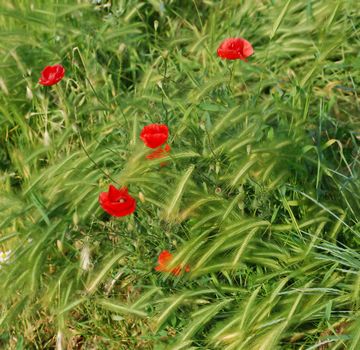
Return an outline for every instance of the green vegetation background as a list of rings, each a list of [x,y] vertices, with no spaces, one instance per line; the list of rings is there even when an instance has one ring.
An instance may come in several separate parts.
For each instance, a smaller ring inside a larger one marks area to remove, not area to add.
[[[230,349],[242,350],[305,349],[360,349],[360,242],[359,223],[360,201],[359,164],[360,2],[348,0],[314,0],[290,1],[250,0],[142,1],[128,0],[98,1],[97,5],[88,1],[2,0],[0,10],[0,247],[13,253],[9,262],[0,269],[0,347],[7,349]],[[159,167],[160,161],[145,161],[146,150],[139,139],[140,128],[153,121],[169,124],[172,151],[166,167]],[[121,219],[111,218],[98,206],[98,195],[112,183],[127,185],[139,204],[135,215]],[[252,43],[256,53],[247,61],[225,62],[217,58],[216,49],[222,39],[241,35]],[[174,253],[176,262],[190,263],[192,272],[176,278],[154,272],[158,253],[165,248]],[[47,89],[36,84],[45,65],[60,63],[66,68],[66,77],[57,85]]]

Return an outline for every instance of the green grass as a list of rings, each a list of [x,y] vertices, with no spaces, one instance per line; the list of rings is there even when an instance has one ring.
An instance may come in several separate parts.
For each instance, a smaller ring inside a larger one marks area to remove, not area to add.
[[[0,251],[13,250],[12,259],[1,267],[0,347],[6,349],[220,349],[231,350],[316,349],[360,349],[360,183],[359,179],[360,105],[360,2],[349,0],[255,1],[251,0],[157,1],[120,0],[96,5],[84,0],[73,1],[9,0],[0,4]],[[171,152],[165,167],[144,158],[147,151],[138,137],[143,125],[158,121],[169,125]],[[138,201],[135,214],[124,218],[111,218],[100,209],[97,196],[111,184],[126,185]],[[216,48],[225,37],[243,36],[253,44],[256,53],[247,61],[224,62],[216,57]],[[159,252],[165,248],[176,255],[175,262],[190,263],[191,272],[178,278],[154,272]],[[64,65],[67,76],[57,85],[47,89],[36,84],[44,66],[57,63]],[[90,266],[82,264],[85,256],[90,254]]]

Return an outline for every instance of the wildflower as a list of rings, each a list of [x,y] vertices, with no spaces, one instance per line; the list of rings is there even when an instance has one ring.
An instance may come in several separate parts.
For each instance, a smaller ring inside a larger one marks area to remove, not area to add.
[[[142,130],[140,136],[141,139],[147,147],[152,148],[156,148],[161,146],[167,141],[169,134],[168,127],[164,124],[152,124],[145,126]]]
[[[99,196],[99,202],[102,208],[108,213],[113,216],[119,217],[128,215],[134,212],[136,208],[136,202],[134,198],[128,194],[128,190],[126,186],[119,189],[117,189],[112,185],[110,184],[108,192],[101,192]]]
[[[169,145],[167,144],[163,147],[165,148],[160,147],[154,151],[150,154],[146,156],[146,158],[151,160],[155,159],[159,159],[165,157],[169,153],[171,149]],[[164,166],[167,164],[165,163],[161,163],[160,166]]]
[[[158,258],[158,264],[155,268],[156,271],[167,272],[173,274],[174,276],[178,276],[182,271],[183,267],[179,265],[171,269],[170,270],[167,266],[171,263],[173,256],[169,251],[165,250],[160,253],[160,254]],[[186,273],[190,271],[190,267],[191,266],[187,265],[186,265],[184,269]]]
[[[63,66],[59,64],[57,64],[53,66],[46,66],[42,72],[41,71],[41,76],[39,79],[39,83],[42,85],[46,86],[50,86],[56,84],[60,81],[61,81],[64,76],[65,72],[65,70]]]
[[[227,38],[222,42],[217,50],[217,55],[223,59],[234,60],[238,59],[242,60],[246,60],[247,57],[251,56],[254,52],[252,45],[246,40],[242,38]]]

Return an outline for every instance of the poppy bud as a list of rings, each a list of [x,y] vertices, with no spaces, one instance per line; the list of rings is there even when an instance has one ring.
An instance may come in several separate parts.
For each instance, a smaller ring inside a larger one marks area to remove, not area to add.
[[[47,130],[45,130],[43,138],[43,142],[45,146],[49,146],[51,141],[50,136]]]
[[[168,50],[164,50],[163,54],[162,52],[162,56],[164,59],[168,59],[167,58],[169,54],[169,51]]]
[[[156,19],[154,22],[154,30],[157,31],[159,24],[159,23]]]
[[[27,86],[26,89],[26,95],[27,99],[32,100],[33,98],[33,94],[30,88]]]
[[[143,193],[141,192],[139,192],[139,195],[138,195],[141,202],[144,203],[145,201],[145,197]]]
[[[59,240],[57,240],[56,243],[58,249],[62,254],[63,252],[63,245],[61,241]]]

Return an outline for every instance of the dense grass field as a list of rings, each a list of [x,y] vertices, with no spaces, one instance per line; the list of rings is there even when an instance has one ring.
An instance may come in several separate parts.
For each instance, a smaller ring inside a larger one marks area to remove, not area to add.
[[[0,209],[0,349],[100,349],[181,350],[204,349],[246,350],[307,349],[360,349],[360,14],[360,1],[345,0],[112,0],[2,0],[0,4]],[[109,216],[99,205],[98,196],[111,185],[126,186],[138,203],[134,214],[119,218]],[[143,127],[153,122],[169,125],[171,153],[164,159],[147,160],[148,150],[138,137]],[[246,37],[256,52],[247,60],[223,61],[215,53],[221,41],[229,37]],[[155,271],[158,255],[165,249],[174,255],[173,264],[189,264],[190,272],[177,275]],[[37,84],[44,66],[62,63],[66,71],[63,81],[48,87]]]

